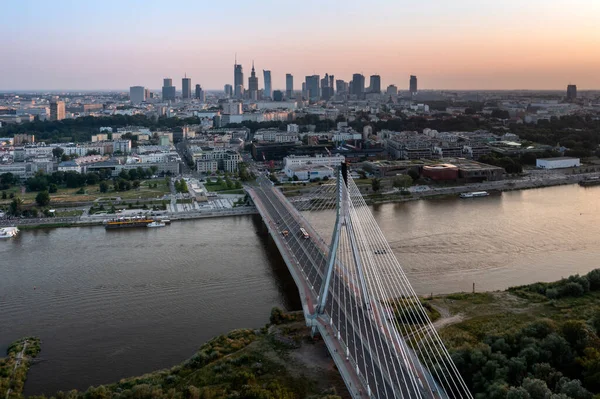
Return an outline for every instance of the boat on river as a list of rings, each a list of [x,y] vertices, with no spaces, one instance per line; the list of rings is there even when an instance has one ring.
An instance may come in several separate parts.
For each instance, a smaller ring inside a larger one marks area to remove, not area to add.
[[[7,227],[3,228],[0,228],[0,239],[6,239],[14,237],[18,234],[19,230],[17,227]]]
[[[600,177],[589,177],[579,182],[579,185],[584,187],[600,185]]]
[[[123,218],[118,218],[106,221],[104,223],[106,229],[119,229],[123,228],[146,227],[155,220],[144,217],[121,217]]]
[[[470,192],[462,193],[460,194],[460,198],[468,198],[483,197],[491,195],[486,191],[478,191],[476,192]]]
[[[150,228],[164,227],[167,225],[164,222],[156,221],[153,222],[148,224],[147,227]]]

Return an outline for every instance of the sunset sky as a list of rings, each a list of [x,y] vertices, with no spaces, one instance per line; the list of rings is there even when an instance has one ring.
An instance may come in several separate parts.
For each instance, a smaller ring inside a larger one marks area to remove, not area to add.
[[[271,69],[274,89],[285,87],[285,73],[293,73],[295,89],[299,89],[306,75],[329,73],[348,81],[354,73],[372,74],[381,74],[383,88],[394,83],[402,90],[407,88],[410,73],[418,76],[420,89],[563,89],[572,82],[580,89],[600,89],[600,0],[510,0],[498,1],[476,0],[391,0],[347,1],[322,0],[188,1],[120,0],[88,1],[2,0],[0,32],[3,43],[0,55],[0,90],[126,89],[134,84],[159,89],[164,77],[171,77],[179,91],[184,73],[207,89],[222,89],[224,84],[233,82],[234,54],[243,66],[246,87],[253,59],[259,74],[259,87],[263,87],[262,69]]]

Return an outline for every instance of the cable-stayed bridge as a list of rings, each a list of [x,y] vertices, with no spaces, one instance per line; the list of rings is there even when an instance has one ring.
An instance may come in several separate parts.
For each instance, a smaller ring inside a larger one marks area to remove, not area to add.
[[[336,177],[308,195],[292,203],[264,176],[259,177],[257,186],[249,187],[248,191],[286,263],[298,287],[307,324],[322,336],[353,398],[473,398],[464,382],[420,301],[373,217],[358,188],[342,163]],[[335,223],[332,227],[331,238],[323,237],[309,221],[310,215],[322,215],[325,209],[335,213]]]

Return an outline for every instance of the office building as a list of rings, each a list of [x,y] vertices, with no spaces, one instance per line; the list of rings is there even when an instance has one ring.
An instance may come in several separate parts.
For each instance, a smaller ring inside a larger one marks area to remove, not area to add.
[[[313,75],[311,76],[306,76],[306,95],[308,100],[313,101],[318,101],[320,96],[320,75]]]
[[[286,73],[286,95],[287,99],[291,99],[293,95],[293,75],[288,73],[287,75]]]
[[[182,98],[185,99],[191,99],[192,95],[191,86],[191,78],[187,78],[186,74],[185,76],[182,80]]]
[[[175,86],[172,85],[172,79],[170,78],[165,78],[164,80],[163,78],[162,97],[163,101],[174,101],[175,99],[176,94],[176,90]]]
[[[365,91],[365,79],[363,75],[361,74],[353,74],[351,94],[355,94],[358,98],[362,98],[363,95]]]
[[[280,90],[276,90],[274,91],[273,92],[273,100],[277,102],[283,101],[283,92]]]
[[[576,99],[577,97],[577,86],[575,85],[570,84],[567,88],[567,99],[568,101],[572,101]]]
[[[225,84],[227,85],[224,85],[224,92],[226,97],[231,98],[233,95],[233,86],[229,84]]]
[[[130,100],[131,104],[139,104],[145,101],[146,101],[147,96],[147,89],[141,86],[134,86],[130,87]]]
[[[195,89],[195,98],[199,100],[201,102],[205,102],[206,98],[205,97],[205,93],[204,91],[199,84],[196,84]]]
[[[372,93],[380,94],[381,92],[381,79],[379,75],[371,75],[370,78],[370,87],[369,92]]]
[[[331,77],[327,73],[323,79],[321,79],[321,95],[322,99],[327,101],[333,97],[334,91],[332,84],[331,86],[332,81]]]
[[[234,94],[236,98],[241,98],[243,95],[244,90],[243,79],[243,72],[242,65],[237,64],[237,58],[234,65]]]
[[[348,90],[348,85],[345,81],[341,80],[336,80],[335,83],[335,91],[339,94],[347,94]]]
[[[65,117],[65,105],[64,101],[55,100],[50,103],[50,120],[53,121],[63,120]]]
[[[249,98],[252,100],[258,100],[258,79],[255,72],[254,62],[254,60],[252,64],[251,75],[248,80],[249,86],[248,84]]]
[[[396,86],[394,85],[389,85],[386,90],[386,94],[389,95],[395,96],[398,94],[398,90]]]
[[[267,70],[263,70],[264,82],[264,88],[263,97],[268,98],[272,98],[272,90],[271,75],[271,71]]]
[[[418,92],[417,81],[417,77],[413,75],[410,76],[409,91],[412,96],[413,96],[417,94]]]

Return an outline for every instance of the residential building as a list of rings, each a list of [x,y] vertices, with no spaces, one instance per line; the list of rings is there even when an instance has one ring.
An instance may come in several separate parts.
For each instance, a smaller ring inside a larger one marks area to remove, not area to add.
[[[263,97],[268,98],[272,98],[272,90],[271,75],[271,71],[269,70],[263,70],[264,82],[264,88]]]
[[[389,85],[386,90],[386,94],[388,95],[395,96],[398,94],[398,90],[397,86],[393,85]]]
[[[224,114],[236,115],[240,115],[243,114],[242,105],[242,103],[238,101],[230,101],[222,104]]]
[[[291,99],[293,96],[293,75],[289,73],[287,74],[286,75],[286,97],[287,99]]]
[[[65,117],[65,102],[63,101],[55,100],[50,103],[50,120],[52,121],[56,121],[63,120]]]
[[[145,101],[146,101],[146,89],[142,86],[133,86],[131,87],[130,88],[130,102],[135,105],[140,104]]]
[[[15,146],[25,144],[31,144],[35,143],[35,137],[34,135],[24,134],[15,134],[13,138],[13,145]]]
[[[113,150],[116,154],[116,152],[120,152],[124,154],[129,154],[131,151],[131,140],[113,140]]]
[[[190,99],[192,98],[191,85],[191,78],[187,78],[187,74],[182,80],[182,98],[185,99]]]
[[[162,100],[165,101],[175,101],[176,94],[176,90],[175,86],[172,85],[172,79],[170,78],[164,78],[163,80],[162,95]]]

